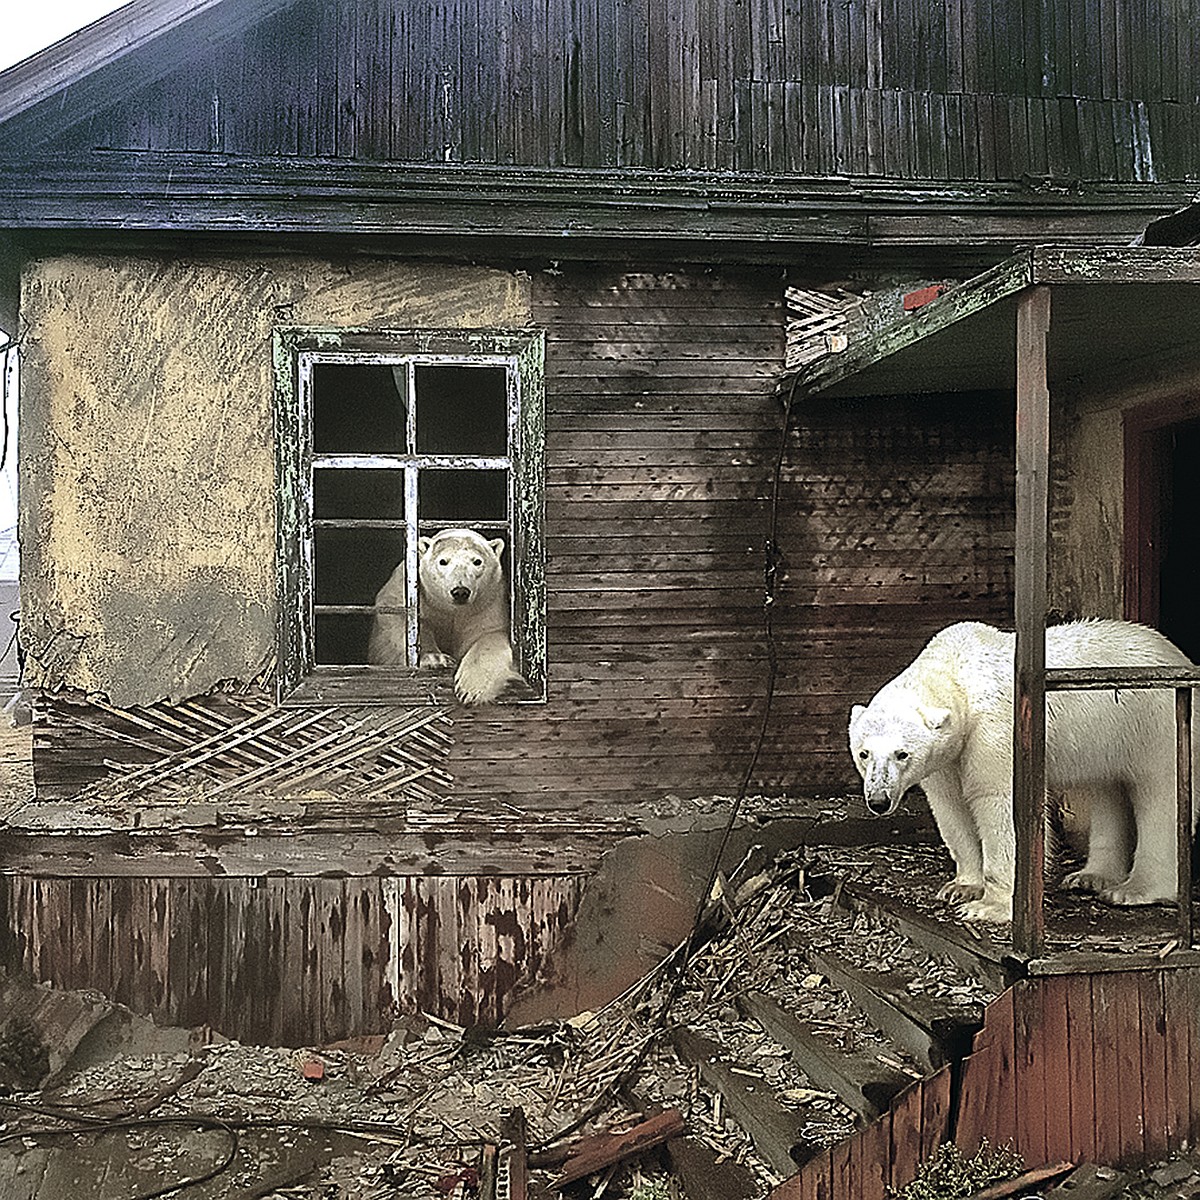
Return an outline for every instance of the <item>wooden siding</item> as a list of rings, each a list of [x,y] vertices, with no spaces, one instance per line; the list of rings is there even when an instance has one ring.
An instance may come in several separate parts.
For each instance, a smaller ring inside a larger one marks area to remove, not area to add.
[[[582,885],[580,877],[351,879],[161,879],[127,878],[32,879],[11,877],[3,880],[0,912],[5,912],[4,962],[56,987],[94,989],[161,1023],[210,1026],[232,1038],[274,1044],[319,1044],[351,1036],[388,1032],[395,1012],[423,1011],[469,1026],[498,1024],[507,994],[519,979],[537,974],[573,917]]]
[[[768,364],[779,362],[779,280],[773,271],[625,272],[565,268],[534,283],[535,322],[547,328],[547,515],[550,699],[545,708],[497,709],[460,719],[450,763],[458,794],[583,813],[674,794],[720,794],[736,788],[747,767],[765,702],[764,553],[782,414]],[[850,704],[865,700],[944,625],[959,619],[1012,620],[1012,407],[1010,397],[971,395],[796,404],[781,482],[778,535],[785,561],[774,619],[781,669],[767,739],[752,788],[806,795],[843,793],[857,784],[844,741]]]
[[[557,813],[578,823],[632,816],[637,805],[671,795],[724,795],[736,789],[750,761],[765,702],[769,666],[764,624],[764,553],[783,415],[773,379],[781,354],[781,279],[776,271],[744,269],[643,271],[564,266],[535,276],[533,321],[546,330],[546,491],[548,702],[457,711],[444,766],[446,803],[480,812]],[[847,714],[911,659],[929,635],[956,619],[1010,620],[1012,588],[1012,405],[1008,396],[970,394],[956,397],[894,397],[878,400],[796,401],[780,482],[777,540],[784,556],[773,620],[780,670],[766,742],[751,786],[769,793],[841,794],[857,784],[844,744]],[[65,800],[118,764],[142,765],[149,754],[100,711],[81,737],[74,710],[55,700],[38,730],[37,771],[40,799]],[[379,801],[335,794],[324,807],[358,830],[378,827]],[[169,824],[178,825],[176,795],[157,797]],[[507,851],[495,870],[529,870]],[[170,722],[167,707],[140,716]],[[253,819],[270,818],[259,797]]]
[[[958,0],[822,0],[797,5],[776,0],[685,0],[668,6],[655,0],[417,0],[305,0],[285,6],[217,54],[198,46],[190,65],[164,73],[153,64],[127,64],[127,96],[58,141],[59,148],[101,147],[412,162],[600,168],[655,168],[966,181],[1054,179],[1059,187],[1090,180],[1150,182],[1195,178],[1200,147],[1196,62],[1200,60],[1200,16],[1193,1],[1147,0],[1136,11],[1113,0],[1026,6]],[[25,136],[37,143],[37,120],[28,120]]]
[[[949,1066],[903,1093],[879,1121],[814,1159],[773,1191],[770,1200],[881,1200],[913,1179],[919,1164],[949,1139],[967,1155],[975,1155],[985,1138],[992,1147],[1012,1146],[1030,1167],[1060,1161],[1131,1165],[1155,1161],[1192,1143],[1200,1120],[1195,1094],[1200,1080],[1200,994],[1194,969],[1179,968],[1024,980],[989,1004],[971,1054],[960,1064],[960,1084],[952,1093]]]

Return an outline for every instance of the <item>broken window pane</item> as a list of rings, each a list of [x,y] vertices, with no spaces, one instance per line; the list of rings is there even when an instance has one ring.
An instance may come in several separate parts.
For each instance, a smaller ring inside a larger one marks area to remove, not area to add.
[[[416,367],[417,454],[501,456],[508,454],[508,405],[507,372],[502,366],[420,365]]]
[[[394,372],[392,366],[316,363],[312,369],[312,420],[314,452],[318,454],[400,454],[406,450],[406,403],[402,394],[403,372]]]

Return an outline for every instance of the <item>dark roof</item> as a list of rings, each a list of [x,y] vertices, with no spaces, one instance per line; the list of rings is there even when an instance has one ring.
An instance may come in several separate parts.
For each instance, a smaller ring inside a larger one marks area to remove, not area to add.
[[[717,0],[705,5],[629,0],[138,0],[0,76],[0,228],[134,228],[372,233],[651,238],[917,249],[959,243],[1001,248],[1047,239],[1128,241],[1152,220],[1188,202],[1200,164],[1200,23],[1175,0],[1144,0],[1146,19],[1093,38],[1085,6],[1064,6],[1051,22],[1038,6],[1001,6],[987,17],[967,0],[812,0]]]

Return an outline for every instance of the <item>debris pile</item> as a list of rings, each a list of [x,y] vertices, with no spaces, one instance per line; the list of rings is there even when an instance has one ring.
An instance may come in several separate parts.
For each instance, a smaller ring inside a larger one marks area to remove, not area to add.
[[[8,1040],[10,1071],[0,1083],[0,1192],[7,1200],[145,1200],[162,1195],[308,1198],[312,1200],[511,1200],[557,1196],[617,1200],[760,1200],[806,1160],[837,1145],[887,1107],[900,1091],[961,1051],[999,985],[999,953],[988,938],[956,930],[931,895],[944,873],[939,848],[835,846],[781,850],[766,864],[747,857],[730,877],[719,876],[691,937],[626,992],[595,1012],[512,1030],[466,1029],[423,1013],[397,1019],[389,1035],[303,1049],[241,1045],[210,1031],[163,1031],[105,1004],[94,1012],[95,1027],[50,1074],[36,1029],[14,1028]],[[889,889],[887,911],[878,908],[879,886]]]

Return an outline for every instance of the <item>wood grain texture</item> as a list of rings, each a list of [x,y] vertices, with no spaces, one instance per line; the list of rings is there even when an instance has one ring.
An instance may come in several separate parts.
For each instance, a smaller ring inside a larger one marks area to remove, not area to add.
[[[4,880],[5,905],[17,930],[6,965],[25,969],[57,987],[94,989],[165,1025],[208,1025],[236,1039],[279,1045],[317,1044],[390,1029],[393,1011],[426,1011],[467,1026],[498,1025],[515,982],[540,970],[571,922],[583,887],[580,876],[495,877],[470,878],[344,879],[249,878],[217,879],[80,878],[64,880]]]
[[[648,0],[596,5],[560,0],[509,5],[496,1],[302,0],[282,12],[260,1],[239,22],[204,12],[191,26],[172,16],[162,37],[143,37],[122,55],[120,39],[97,37],[98,53],[53,62],[46,81],[27,71],[10,108],[17,145],[172,149],[245,155],[303,153],[319,158],[620,168],[624,167],[938,179],[1054,179],[1059,187],[1092,180],[1162,181],[1189,177],[1197,148],[1194,21],[1171,0],[1146,0],[1137,22],[1084,24],[1030,3],[994,21],[964,5],[918,0],[884,6],[875,0],[839,4],[689,3],[667,8]],[[1051,169],[1046,111],[1072,99],[1079,131]],[[976,127],[964,138],[956,109],[969,101]],[[964,165],[964,142],[979,146],[978,156]],[[214,61],[207,44],[225,42]]]
[[[965,1156],[973,1156],[985,1142],[993,1149],[1010,1145],[1028,1162],[1130,1165],[1152,1162],[1189,1144],[1192,1127],[1199,969],[1177,966],[1157,971],[1071,975],[1025,980],[990,1004],[973,1052],[958,1064],[919,1081],[894,1100],[889,1114],[814,1160],[772,1194],[780,1200],[812,1196],[851,1200],[880,1195],[880,1163],[887,1165],[893,1190],[911,1178],[912,1164],[926,1160],[948,1133]],[[952,1093],[951,1071],[959,1078]]]

